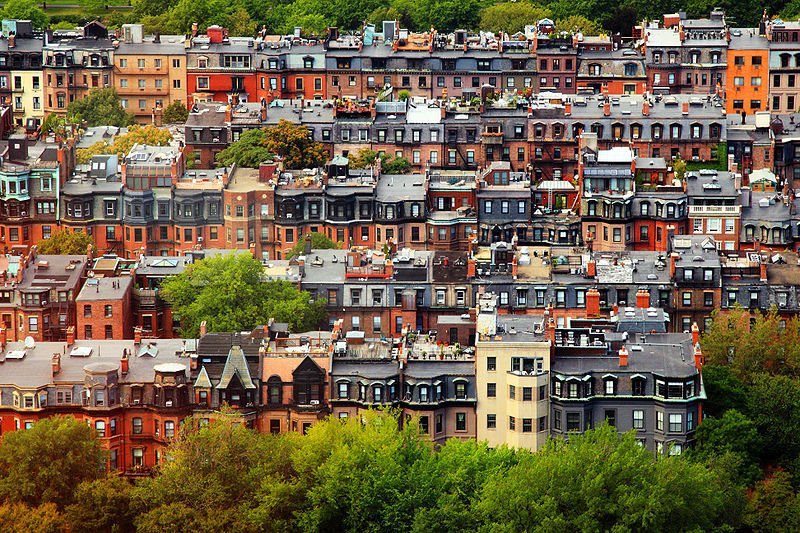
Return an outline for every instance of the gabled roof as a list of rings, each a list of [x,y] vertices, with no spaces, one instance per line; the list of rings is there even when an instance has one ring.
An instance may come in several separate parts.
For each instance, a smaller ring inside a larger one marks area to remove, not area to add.
[[[212,388],[212,384],[207,372],[205,366],[203,366],[200,371],[193,386],[195,388]]]
[[[226,389],[230,384],[234,376],[237,376],[245,389],[257,389],[252,380],[244,354],[240,346],[232,346],[227,357],[220,381],[215,388],[220,389]]]

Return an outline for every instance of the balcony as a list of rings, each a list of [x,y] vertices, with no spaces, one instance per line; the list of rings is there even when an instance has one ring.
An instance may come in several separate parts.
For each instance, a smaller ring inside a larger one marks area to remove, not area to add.
[[[481,140],[482,144],[489,145],[502,145],[504,140],[504,134],[501,132],[482,132],[481,135]]]
[[[738,217],[741,212],[741,206],[737,205],[724,206],[704,205],[689,205],[689,217]]]
[[[159,297],[157,289],[134,289],[133,294],[140,308],[153,308],[164,304],[163,300]]]

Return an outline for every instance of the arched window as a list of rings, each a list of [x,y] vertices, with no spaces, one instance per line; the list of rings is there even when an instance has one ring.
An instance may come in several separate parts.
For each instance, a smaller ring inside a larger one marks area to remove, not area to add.
[[[625,76],[636,76],[638,72],[638,67],[636,63],[626,63],[624,66],[624,72]]]
[[[278,375],[273,375],[268,379],[267,384],[267,396],[268,404],[273,405],[280,405],[282,402],[282,380]]]

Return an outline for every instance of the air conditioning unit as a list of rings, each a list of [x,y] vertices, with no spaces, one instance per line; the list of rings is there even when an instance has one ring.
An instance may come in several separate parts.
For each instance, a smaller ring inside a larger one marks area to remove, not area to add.
[[[136,405],[140,404],[140,399],[134,399],[133,402],[134,405]]]
[[[168,400],[165,402],[165,406],[167,407],[171,407],[173,406],[173,402],[172,400]]]
[[[319,400],[310,400],[310,404],[313,405],[319,405]]]

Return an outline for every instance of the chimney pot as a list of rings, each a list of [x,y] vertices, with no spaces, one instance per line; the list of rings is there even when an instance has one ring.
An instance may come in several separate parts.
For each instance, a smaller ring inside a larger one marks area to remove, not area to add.
[[[619,366],[623,367],[627,367],[628,363],[628,353],[625,347],[626,346],[622,346],[619,351]]]
[[[205,320],[201,322],[200,327],[200,336],[201,338],[207,334],[207,323]]]

